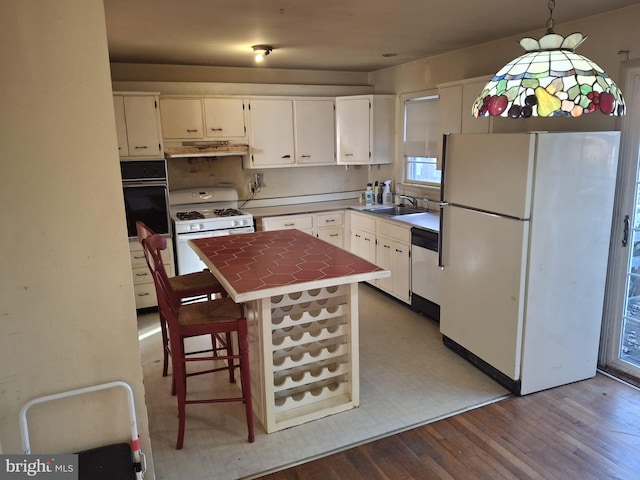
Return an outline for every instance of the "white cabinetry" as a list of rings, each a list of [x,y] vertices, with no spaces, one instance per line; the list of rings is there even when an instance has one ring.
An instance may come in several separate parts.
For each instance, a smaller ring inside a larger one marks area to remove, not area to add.
[[[374,285],[388,293],[408,303],[410,302],[411,261],[410,256],[411,227],[397,222],[389,221],[371,214],[361,213],[354,211],[350,211],[351,234],[350,239],[350,251],[355,254],[391,272],[390,277],[385,278],[374,281]]]
[[[221,140],[246,140],[246,132],[244,110],[244,99],[236,97],[200,97],[184,95],[162,96],[160,100],[160,108],[164,138],[169,141],[190,140],[210,141]]]
[[[303,165],[313,165],[336,164],[335,144],[335,100],[331,99],[294,99],[294,128],[296,163]]]
[[[328,242],[340,248],[344,248],[344,211],[336,211],[334,212],[327,212],[315,215],[316,234],[317,238]]]
[[[377,236],[376,258],[377,264],[381,267],[391,271],[391,276],[386,278],[379,279],[377,286],[389,293],[406,302],[410,301],[411,262],[410,255],[411,227],[378,219],[376,232]]]
[[[310,213],[306,214],[287,215],[264,217],[258,220],[258,229],[264,231],[272,230],[297,229],[321,239],[343,249],[344,245],[344,210],[339,210],[314,214]]]
[[[255,98],[249,100],[246,113],[249,133],[250,155],[245,165],[248,168],[287,167],[305,165],[323,165],[335,163],[335,123],[334,100],[325,98]]]
[[[215,98],[204,98],[205,137],[208,139],[228,139],[241,137],[244,138],[246,134],[244,114],[244,100],[240,98]]]
[[[168,140],[183,139],[204,139],[204,131],[202,101],[200,98],[181,97],[167,97],[163,96],[160,100],[160,109],[162,124],[163,138]]]
[[[363,96],[336,97],[337,158],[337,164],[377,164],[392,163],[394,153],[395,135],[395,109],[396,97],[392,95],[361,95]]]
[[[261,219],[260,225],[260,230],[266,231],[273,230],[296,229],[300,230],[311,235],[314,234],[313,214],[302,214],[300,215],[289,215],[265,217]]]
[[[485,76],[456,82],[439,85],[438,90],[439,99],[438,104],[439,153],[437,158],[438,168],[442,168],[441,162],[443,149],[442,138],[444,134],[453,133],[491,133],[492,125],[492,119],[488,117],[476,118],[472,116],[472,106],[489,79]]]
[[[250,163],[249,168],[284,166],[291,166],[295,163],[293,120],[293,99],[250,99],[247,112],[249,127]]]
[[[134,240],[129,242],[130,256],[133,279],[136,309],[154,307],[158,305],[153,279],[146,262],[142,247],[138,241]],[[162,251],[162,255],[167,273],[170,277],[174,276],[173,253],[171,242],[167,242],[167,248]]]
[[[372,263],[376,263],[376,219],[371,215],[359,213],[352,211],[350,213],[350,224],[351,228],[350,241],[350,248],[351,252]]]
[[[159,95],[146,93],[116,93],[113,96],[119,154],[121,158],[133,157],[137,159],[144,158],[160,158],[164,155],[160,130],[160,119],[158,107]]]

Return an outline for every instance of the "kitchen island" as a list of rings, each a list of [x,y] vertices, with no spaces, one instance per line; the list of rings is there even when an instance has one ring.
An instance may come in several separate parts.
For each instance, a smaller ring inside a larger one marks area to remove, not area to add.
[[[358,321],[358,282],[387,277],[390,272],[330,244],[297,230],[277,230],[191,240],[190,244],[235,301],[244,304],[249,330],[251,376],[254,412],[268,433],[276,431],[357,407],[359,402]]]

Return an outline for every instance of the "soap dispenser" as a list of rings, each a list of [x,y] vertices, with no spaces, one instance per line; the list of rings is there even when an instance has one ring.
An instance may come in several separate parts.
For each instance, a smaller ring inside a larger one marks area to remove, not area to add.
[[[372,188],[372,184],[368,182],[367,187],[365,193],[365,204],[368,205],[373,205],[374,194]]]
[[[391,204],[393,200],[393,197],[390,188],[391,180],[388,180],[383,182],[384,184],[382,198],[383,196],[383,202],[381,203],[387,204]]]

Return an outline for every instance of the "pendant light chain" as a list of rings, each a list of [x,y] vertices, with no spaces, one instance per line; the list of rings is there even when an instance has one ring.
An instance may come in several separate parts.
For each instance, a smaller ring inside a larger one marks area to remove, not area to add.
[[[554,28],[555,23],[553,17],[553,11],[555,8],[555,0],[549,0],[548,6],[549,12],[549,18],[547,21],[547,33],[554,33],[553,26]]]

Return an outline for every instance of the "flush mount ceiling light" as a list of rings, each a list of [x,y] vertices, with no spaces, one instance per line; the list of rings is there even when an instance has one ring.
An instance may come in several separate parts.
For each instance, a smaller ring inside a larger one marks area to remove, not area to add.
[[[474,117],[495,116],[518,118],[563,116],[576,117],[595,111],[611,116],[623,116],[625,112],[625,104],[622,93],[613,80],[597,64],[573,51],[587,38],[580,33],[574,33],[565,37],[554,32],[553,10],[555,6],[555,0],[550,0],[548,5],[550,16],[547,22],[547,33],[539,39],[523,38],[519,43],[528,52],[509,62],[491,78],[473,104],[472,113]]]
[[[271,53],[273,49],[273,47],[268,45],[256,45],[252,46],[252,48],[255,53],[255,62],[259,62],[263,61],[265,57]]]

